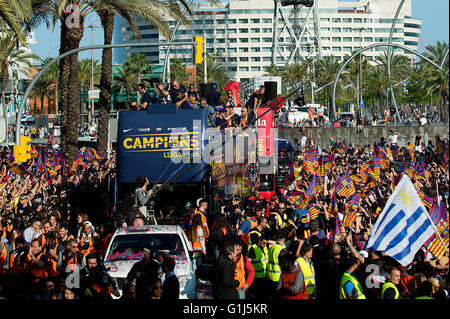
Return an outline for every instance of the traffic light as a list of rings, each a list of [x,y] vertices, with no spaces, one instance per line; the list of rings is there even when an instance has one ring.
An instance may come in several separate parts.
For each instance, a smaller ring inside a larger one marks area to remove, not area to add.
[[[197,64],[201,64],[203,61],[203,37],[201,36],[195,36],[194,38],[194,42],[196,42],[194,52],[194,63]]]
[[[13,150],[14,161],[15,163],[22,162],[26,162],[27,160],[31,158],[31,138],[27,136],[20,136],[20,146],[18,145],[14,145]]]

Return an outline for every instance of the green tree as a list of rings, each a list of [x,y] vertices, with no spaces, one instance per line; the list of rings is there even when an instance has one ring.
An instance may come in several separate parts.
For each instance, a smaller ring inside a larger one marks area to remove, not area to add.
[[[230,80],[228,76],[226,68],[220,60],[220,56],[212,55],[208,53],[206,55],[207,77],[207,83],[217,83],[219,91],[223,91],[226,85]],[[205,59],[201,65],[197,64],[197,83],[204,83],[204,67]]]
[[[11,68],[16,68],[31,67],[31,60],[35,59],[39,60],[40,58],[36,55],[27,53],[24,49],[18,48],[19,40],[16,36],[6,33],[0,37],[0,52],[3,52],[3,57],[0,61],[0,72],[1,94],[2,107],[3,113],[5,117],[6,127],[8,127],[6,112],[5,101],[5,93],[9,76],[9,72]]]
[[[170,66],[171,80],[176,79],[177,79],[180,84],[185,85],[189,77],[189,75],[186,71],[186,65],[181,58],[174,58],[170,60]]]
[[[0,0],[0,30],[3,34],[5,33],[9,33],[17,38],[21,44],[25,44],[25,38],[24,33],[22,29],[24,23],[29,21],[32,17],[33,13],[32,9],[32,5],[34,1],[30,0]]]
[[[135,90],[137,81],[136,80],[136,75],[134,71],[128,64],[124,64],[118,72],[114,72],[114,77],[112,83],[112,87],[118,89],[120,94],[125,89],[127,100],[127,106],[129,106],[131,101],[130,98],[131,93]]]
[[[341,64],[334,56],[325,56],[318,60],[315,65],[317,72],[317,79],[316,77],[317,86],[323,86],[329,83],[334,81]],[[329,85],[327,89],[328,95],[328,103],[330,110],[332,107],[331,103],[332,91],[332,85]],[[335,118],[336,114],[332,114],[332,118]]]
[[[445,115],[445,117],[448,121],[448,108],[445,104],[449,97],[449,69],[448,54],[447,57],[447,61],[443,65],[443,69],[440,70],[423,59],[420,63],[421,68],[423,71],[423,83],[422,88],[426,90],[428,95],[439,95],[440,113]],[[444,57],[445,51],[448,45],[444,42],[437,41],[435,45],[429,45],[425,48],[429,51],[424,53],[425,56],[434,62],[439,65]]]

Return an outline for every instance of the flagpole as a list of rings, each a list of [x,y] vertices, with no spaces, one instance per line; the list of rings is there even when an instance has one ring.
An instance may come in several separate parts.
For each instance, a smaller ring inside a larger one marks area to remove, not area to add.
[[[439,191],[438,184],[438,180],[436,180],[436,188],[437,200],[438,206],[440,206],[440,202]]]

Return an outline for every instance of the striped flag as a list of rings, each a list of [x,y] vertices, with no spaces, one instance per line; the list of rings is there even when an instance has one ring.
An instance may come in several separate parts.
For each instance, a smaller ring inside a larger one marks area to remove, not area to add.
[[[350,199],[350,200],[347,204],[345,217],[343,223],[344,227],[349,227],[354,223],[357,218],[357,209],[359,205],[361,197],[362,192],[356,192]]]
[[[335,225],[334,229],[331,233],[330,239],[334,244],[343,240],[342,223],[338,213],[335,216]]]
[[[446,249],[449,245],[449,220],[447,210],[443,202],[438,203],[437,198],[435,198],[432,208],[430,210],[430,216],[432,220],[435,225],[440,236],[444,243],[444,245],[441,241],[435,234],[425,243],[425,247],[437,258],[442,257],[445,253]]]
[[[380,173],[381,163],[381,159],[378,155],[373,158],[374,168],[374,175],[375,179],[379,179]]]
[[[336,193],[337,193],[343,189],[344,187],[343,183],[341,183],[345,180],[348,183],[350,180],[350,174],[351,173],[347,172],[336,180],[332,187],[334,188]]]
[[[337,193],[338,195],[343,196],[348,198],[353,195],[356,191],[356,189],[352,180],[350,179],[348,180],[344,180],[341,182],[343,186]]]
[[[314,196],[316,193],[317,179],[317,175],[314,175],[313,179],[312,180],[306,193],[306,197]]]
[[[312,150],[308,150],[308,151],[305,156],[304,164],[307,171],[312,174],[316,174],[316,172],[318,164],[318,159],[316,155],[317,154],[314,154]]]
[[[428,207],[426,208],[431,209],[433,205],[434,201],[431,197],[426,194],[421,190],[419,189],[417,192],[425,207]]]
[[[434,226],[412,183],[407,175],[403,175],[399,183],[389,198],[385,206],[373,228],[372,233],[367,243],[366,249],[372,249],[383,252],[397,260],[401,265],[406,266],[412,262],[415,254],[422,246],[434,233]]]
[[[320,208],[319,208],[318,204],[311,204],[308,206],[308,210],[310,214],[313,219],[317,218],[320,212]]]

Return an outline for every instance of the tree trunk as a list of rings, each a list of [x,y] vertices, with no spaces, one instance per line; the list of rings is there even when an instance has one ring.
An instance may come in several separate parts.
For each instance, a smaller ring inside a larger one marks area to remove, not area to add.
[[[102,68],[100,82],[99,112],[97,144],[101,156],[105,157],[107,156],[108,148],[109,123],[111,106],[111,93],[112,71],[112,48],[103,49],[102,56]],[[114,26],[114,14],[106,10],[99,11],[104,32],[104,44],[107,45],[112,43],[113,30]]]
[[[68,147],[67,138],[67,129],[68,125],[67,116],[67,100],[68,80],[70,71],[69,68],[69,58],[65,57],[59,61],[60,72],[58,84],[58,90],[59,100],[58,107],[61,114],[61,149],[63,156],[67,156]],[[61,20],[60,52],[59,50],[60,55],[68,51],[67,46],[66,39],[66,35],[67,29],[64,18]]]
[[[1,82],[1,95],[2,111],[5,123],[6,135],[6,140],[8,140],[9,131],[8,126],[8,119],[6,109],[5,93],[7,84],[8,76],[8,71],[7,67],[3,66],[2,65]],[[17,132],[20,132],[20,128],[18,128]]]
[[[67,86],[66,119],[65,125],[67,159],[70,164],[75,158],[78,152],[78,137],[79,115],[80,102],[78,88],[79,90],[78,71],[78,53],[73,53],[68,58],[69,70],[69,74]],[[67,43],[67,51],[78,48],[83,35],[83,19],[80,15],[80,28],[72,28],[66,29],[64,42]]]

